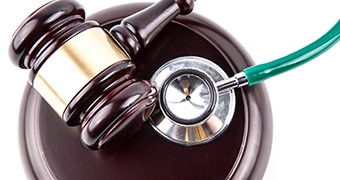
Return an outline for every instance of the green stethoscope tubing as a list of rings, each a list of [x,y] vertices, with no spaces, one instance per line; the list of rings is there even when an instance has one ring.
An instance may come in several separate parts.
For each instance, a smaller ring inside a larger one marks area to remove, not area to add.
[[[340,38],[340,18],[337,23],[325,34],[317,40],[301,49],[294,52],[288,55],[270,62],[253,66],[245,69],[243,71],[245,74],[249,86],[254,85],[267,79],[282,73],[286,72],[303,64],[308,62],[317,57],[326,51],[338,42]]]

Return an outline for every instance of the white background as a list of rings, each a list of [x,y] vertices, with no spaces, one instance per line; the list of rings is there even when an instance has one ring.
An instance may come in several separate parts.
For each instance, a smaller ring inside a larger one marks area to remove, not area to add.
[[[288,73],[269,79],[266,83],[271,100],[274,120],[274,131],[272,153],[264,179],[340,179],[339,167],[340,157],[340,133],[339,129],[340,125],[339,109],[340,95],[339,79],[340,75],[340,43],[314,61]],[[198,0],[194,11],[211,19],[219,24],[235,36],[257,63],[263,63],[287,54],[315,40],[337,22],[340,17],[339,4],[338,0],[279,0],[275,1],[265,0],[240,0],[236,1]],[[1,126],[0,135],[1,139],[0,158],[0,179],[26,179],[21,162],[18,146],[18,115],[21,98],[28,76],[28,71],[16,68],[10,61],[7,54],[8,47],[12,33],[24,18],[47,0],[11,0],[1,4],[1,12],[2,24],[0,30],[0,56],[1,80],[0,97]],[[89,15],[104,8],[128,2],[136,2],[141,0],[105,0],[90,1],[80,0]]]

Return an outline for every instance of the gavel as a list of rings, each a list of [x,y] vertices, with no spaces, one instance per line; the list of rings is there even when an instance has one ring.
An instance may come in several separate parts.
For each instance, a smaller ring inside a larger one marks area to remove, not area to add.
[[[80,139],[85,146],[91,149],[96,150],[118,145],[135,134],[149,118],[157,101],[158,92],[149,80],[141,80],[134,78],[134,73],[137,67],[134,62],[134,57],[144,49],[171,20],[180,14],[185,16],[193,10],[194,0],[162,0],[139,12],[123,19],[120,24],[112,27],[108,33],[96,21],[86,21],[84,8],[77,2],[70,0],[60,0],[47,3],[28,16],[18,28],[13,35],[9,50],[10,57],[14,64],[21,68],[30,70],[29,82],[64,121],[69,126],[81,126]]]

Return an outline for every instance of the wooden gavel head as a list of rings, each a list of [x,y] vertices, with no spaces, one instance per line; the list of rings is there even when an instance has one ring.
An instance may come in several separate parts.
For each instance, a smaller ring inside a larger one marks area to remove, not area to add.
[[[64,121],[71,126],[81,125],[81,142],[91,149],[103,149],[111,145],[117,145],[136,133],[148,119],[156,103],[157,97],[157,91],[148,80],[138,80],[133,77],[136,66],[133,58],[152,41],[166,24],[179,14],[189,14],[193,8],[193,1],[177,0],[163,0],[135,14],[124,19],[119,25],[115,26],[108,33],[94,21],[85,21],[85,12],[81,5],[75,1],[69,0],[50,1],[31,14],[19,27],[14,34],[10,45],[9,52],[11,59],[18,67],[31,70],[29,82]]]

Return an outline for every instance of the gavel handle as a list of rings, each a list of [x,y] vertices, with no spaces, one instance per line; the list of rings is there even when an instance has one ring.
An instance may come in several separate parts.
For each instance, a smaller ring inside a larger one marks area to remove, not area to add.
[[[127,17],[123,19],[121,23],[111,28],[110,32],[115,39],[126,51],[132,58],[137,54],[150,43],[165,26],[179,14],[187,14],[191,12],[193,8],[194,4],[194,0],[187,1],[183,0],[163,0],[156,3],[137,13]]]

